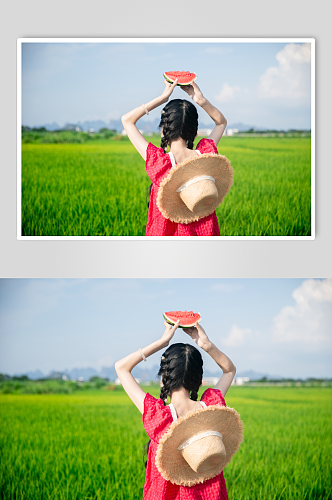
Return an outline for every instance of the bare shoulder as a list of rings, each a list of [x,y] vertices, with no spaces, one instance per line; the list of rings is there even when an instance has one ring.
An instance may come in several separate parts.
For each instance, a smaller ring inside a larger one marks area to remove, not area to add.
[[[197,153],[196,150],[192,150],[185,148],[183,151],[179,152],[177,152],[174,156],[176,163],[181,163],[186,160],[188,159],[195,158],[197,157]]]

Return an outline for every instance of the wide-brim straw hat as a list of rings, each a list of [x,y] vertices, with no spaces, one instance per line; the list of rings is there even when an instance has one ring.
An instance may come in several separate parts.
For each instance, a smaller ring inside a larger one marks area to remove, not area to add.
[[[169,429],[161,439],[158,446],[156,456],[156,466],[164,479],[178,485],[185,486],[192,486],[217,476],[227,466],[238,449],[243,439],[243,425],[239,414],[232,408],[212,405],[202,409],[196,410],[173,422]]]
[[[160,211],[165,218],[177,223],[188,224],[210,215],[221,203],[229,191],[233,183],[233,170],[229,161],[225,156],[214,154],[206,153],[194,158],[190,158],[174,166],[160,185],[157,197],[157,205]]]

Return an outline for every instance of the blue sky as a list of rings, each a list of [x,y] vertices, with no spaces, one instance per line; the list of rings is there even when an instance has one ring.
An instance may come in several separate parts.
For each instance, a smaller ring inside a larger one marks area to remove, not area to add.
[[[282,129],[311,127],[310,73],[311,69],[310,44],[298,43],[206,43],[200,42],[186,43],[123,43],[22,43],[22,125],[35,126],[56,121],[61,126],[68,122],[72,123],[100,119],[107,123],[111,119],[117,119],[126,112],[160,95],[164,89],[163,71],[182,70],[196,72],[198,84],[204,94],[226,117],[230,125],[239,122],[255,126]],[[190,98],[178,86],[172,95],[173,98]],[[199,108],[200,123],[212,124],[210,118]],[[149,114],[149,119],[160,118],[161,107]]]
[[[162,311],[191,310],[202,314],[202,324],[211,340],[233,360],[239,372],[246,370],[293,377],[332,377],[332,280],[293,279],[89,279],[0,279],[0,372],[9,374],[22,373],[39,369],[46,374],[53,370],[91,367],[99,370],[103,366],[112,366],[116,360],[159,339],[164,330]],[[177,330],[173,342],[193,342],[182,330]],[[214,371],[218,368],[208,355],[203,353],[204,363],[208,369]],[[149,367],[159,364],[161,352],[150,357],[147,362]]]

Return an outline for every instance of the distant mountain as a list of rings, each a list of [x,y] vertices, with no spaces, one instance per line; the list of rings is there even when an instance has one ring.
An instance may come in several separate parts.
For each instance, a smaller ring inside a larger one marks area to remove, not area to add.
[[[55,122],[53,122],[49,124],[36,125],[32,125],[34,126],[29,128],[39,128],[44,127],[46,130],[51,131],[58,130],[62,128]]]
[[[27,375],[29,379],[34,380],[42,378],[61,378],[64,374],[70,379],[75,380],[82,378],[86,381],[92,377],[97,376],[108,379],[113,382],[117,379],[117,375],[114,366],[111,367],[102,367],[99,372],[95,369],[90,367],[82,368],[76,368],[71,370],[57,371],[53,371],[46,376],[42,371],[38,370],[17,374],[15,374],[16,376]],[[151,368],[145,368],[143,363],[133,369],[132,373],[135,378],[139,378],[143,381],[158,381],[158,376],[159,366],[156,365]],[[236,374],[236,377],[248,377],[252,380],[259,380],[265,377],[270,380],[285,378],[281,375],[270,375],[266,373],[262,373],[251,370],[243,371]],[[221,377],[221,370],[212,371],[208,370],[204,370],[203,377]]]
[[[103,128],[114,128],[118,131],[118,128],[108,126],[110,125],[101,120],[95,120],[93,121],[89,121],[79,122],[78,121],[76,125],[80,127],[83,131],[88,131],[92,129],[96,132]],[[121,125],[121,131],[123,128],[121,123]]]
[[[27,375],[30,380],[34,380],[42,378],[46,377],[45,376],[45,374],[39,370],[34,370],[36,371],[24,373],[24,375]]]
[[[258,128],[253,125],[248,125],[244,124],[242,122],[236,123],[227,125],[227,128],[230,129],[237,129],[240,131],[238,132],[243,132],[247,131],[251,129],[256,129]],[[259,127],[259,130],[264,130],[263,128]]]
[[[88,380],[93,376],[100,376],[99,372],[96,369],[92,368],[76,368],[68,372],[71,379],[78,379],[78,378],[83,376],[84,380]]]
[[[144,364],[140,366],[136,366],[133,370],[132,372],[135,378],[139,378],[143,381],[152,381],[157,382],[158,380],[158,376],[159,366],[155,365],[150,369],[144,368]]]
[[[117,376],[114,366],[110,367],[102,367],[100,371],[100,375],[102,378],[106,378],[110,380],[116,380]]]
[[[281,375],[270,375],[266,373],[262,373],[256,372],[252,370],[247,370],[249,371],[243,371],[239,373],[236,374],[236,377],[249,377],[250,380],[261,380],[262,378],[266,378],[270,380],[276,379],[280,379],[285,378]]]
[[[108,128],[120,132],[124,129],[120,119],[117,120],[111,120],[107,123],[102,120],[91,120],[79,121],[76,123],[66,123],[64,127],[60,127],[58,123],[54,122],[47,124],[33,126],[36,128],[45,127],[47,130],[52,131],[62,129],[74,128],[77,126],[84,131],[88,131],[92,129],[96,132],[103,128]],[[159,117],[152,121],[143,116],[137,123],[139,129],[146,133],[152,132],[156,133],[160,132],[158,126],[160,122]],[[229,129],[237,129],[241,132],[247,131],[251,129],[263,131],[268,129],[261,127],[256,127],[253,125],[248,125],[241,122],[237,123],[233,123],[226,126]],[[212,128],[213,124],[212,122],[208,123],[199,121],[199,129]]]

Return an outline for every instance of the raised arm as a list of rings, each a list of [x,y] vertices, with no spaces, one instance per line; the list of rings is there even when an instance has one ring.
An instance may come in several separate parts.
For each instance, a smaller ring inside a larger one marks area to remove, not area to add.
[[[203,328],[197,323],[195,327],[185,330],[197,344],[200,347],[204,350],[211,356],[221,369],[222,369],[223,373],[219,380],[215,386],[215,389],[219,389],[222,393],[224,397],[225,396],[233,380],[236,373],[236,368],[232,361],[220,350],[210,341]]]
[[[124,358],[115,363],[115,369],[124,389],[130,398],[142,414],[144,410],[144,399],[146,394],[136,381],[131,372],[137,364],[143,361],[143,357],[139,351],[135,351]],[[167,347],[178,326],[179,322],[172,326],[165,322],[165,331],[161,338],[146,347],[142,348],[143,355],[147,358],[158,351]]]
[[[121,119],[123,126],[129,138],[133,145],[145,161],[146,159],[146,152],[148,143],[136,126],[136,122],[146,114],[146,112],[142,105],[123,115]],[[177,84],[177,80],[172,84],[171,84],[165,80],[165,88],[162,94],[158,97],[143,105],[148,112],[158,107],[163,104],[167,103],[169,98]]]
[[[227,121],[223,114],[204,97],[200,89],[194,81],[191,85],[181,87],[197,104],[203,108],[214,122],[215,126],[208,138],[213,140],[217,146],[225,130],[227,123]]]

